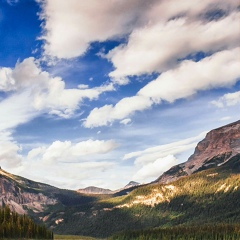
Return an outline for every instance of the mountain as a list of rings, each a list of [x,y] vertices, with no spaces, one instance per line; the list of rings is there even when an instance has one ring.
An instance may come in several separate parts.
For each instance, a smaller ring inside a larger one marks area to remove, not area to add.
[[[109,189],[100,188],[92,186],[89,187],[85,187],[87,188],[77,190],[77,192],[87,194],[111,194],[114,192]]]
[[[163,183],[169,183],[175,181],[181,177],[190,175],[199,171],[219,166],[225,164],[232,159],[240,157],[240,121],[238,121],[227,125],[213,130],[209,132],[203,140],[198,143],[195,149],[194,154],[190,156],[187,162],[174,166],[167,171],[154,182]]]
[[[132,230],[140,230],[160,227],[164,228],[172,226],[199,226],[213,224],[240,224],[240,206],[239,202],[240,196],[240,169],[235,167],[240,165],[240,158],[233,158],[224,165],[209,169],[200,171],[167,184],[157,183],[140,186],[126,195],[120,196],[111,196],[86,205],[76,206],[62,215],[64,222],[56,226],[55,231],[62,234],[85,235],[102,238],[106,238],[118,232]]]
[[[199,226],[211,224],[240,224],[240,218],[240,120],[209,132],[203,140],[197,144],[194,154],[184,163],[173,167],[162,175],[157,181],[143,185],[138,185],[130,182],[126,187],[110,194],[90,194],[56,188],[49,185],[32,181],[9,173],[0,169],[0,205],[8,205],[15,211],[28,214],[38,222],[42,222],[58,234],[81,235],[103,238],[109,237],[117,232],[126,231],[130,229],[135,230],[172,227],[179,226],[184,228],[192,225]],[[99,191],[99,188],[91,187],[89,191]]]
[[[12,174],[7,172],[0,168],[0,207],[9,206],[11,210],[16,212],[20,214],[27,214],[34,218],[37,222],[41,221],[45,222],[47,219],[51,219],[51,224],[48,225],[53,228],[56,220],[61,219],[61,214],[65,208],[78,205],[85,204],[90,202],[95,201],[95,198],[90,196],[84,196],[81,194],[74,191],[69,190],[61,189],[45,184],[37,182],[18,176]]]
[[[125,187],[118,189],[114,191],[113,191],[109,189],[100,188],[92,186],[86,187],[87,188],[77,190],[77,192],[85,194],[90,194],[88,195],[95,194],[114,194],[116,196],[125,195],[132,191],[133,190],[138,186],[141,184],[139,183],[134,181],[130,181]]]
[[[0,206],[9,205],[12,211],[22,214],[27,213],[29,209],[35,212],[42,212],[45,205],[52,205],[56,204],[57,200],[52,194],[43,194],[46,192],[52,192],[56,191],[56,188],[45,184],[34,182],[24,178],[11,174],[7,172],[0,168]]]
[[[122,231],[126,231],[130,229],[139,230],[150,228],[176,226],[180,225],[185,226],[209,224],[240,224],[240,203],[239,205],[240,194],[240,121],[213,130],[210,131],[202,141],[197,144],[194,154],[186,162],[173,167],[165,173],[156,181],[152,183],[128,188],[88,205],[82,206],[76,208],[77,213],[71,212],[62,216],[66,220],[65,224],[57,226],[55,230],[61,233],[88,235],[99,237],[108,237],[117,232]]]
[[[124,188],[126,189],[127,188],[137,186],[141,184],[139,183],[134,181],[130,181]]]

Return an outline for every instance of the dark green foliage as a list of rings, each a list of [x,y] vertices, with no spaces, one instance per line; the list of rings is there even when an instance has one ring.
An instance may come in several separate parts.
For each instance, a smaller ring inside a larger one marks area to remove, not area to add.
[[[32,219],[25,215],[20,215],[14,212],[11,212],[9,207],[7,206],[4,208],[0,208],[0,239],[53,239],[53,234],[50,230],[49,232],[46,227],[35,224],[33,220]]]
[[[240,223],[240,174],[234,169],[228,168],[219,168],[207,170],[182,178],[175,182],[169,185],[159,184],[153,184],[137,188],[128,195],[119,197],[104,199],[84,205],[72,206],[71,208],[65,209],[64,214],[60,215],[65,221],[56,226],[52,222],[47,226],[54,226],[55,233],[82,235],[97,237],[108,237],[118,232],[133,230],[138,230],[150,228],[171,228],[177,226],[186,226],[195,225],[200,226],[212,224],[230,224],[227,226]],[[164,198],[155,204],[150,206],[143,204],[131,204],[135,201],[139,199],[139,195],[150,199],[155,193],[162,194]],[[174,187],[174,191],[168,188],[170,185]],[[56,214],[53,219],[59,218]],[[218,239],[229,239],[219,237]],[[141,238],[144,239],[152,239],[150,238]],[[209,238],[201,238],[205,240]]]
[[[169,239],[178,240],[235,240],[240,240],[240,225],[218,224],[210,224],[212,225],[192,226],[182,226],[163,228],[152,229],[136,231],[129,231],[121,233],[116,234],[109,239],[113,240],[130,240],[128,239],[135,240],[171,240]]]

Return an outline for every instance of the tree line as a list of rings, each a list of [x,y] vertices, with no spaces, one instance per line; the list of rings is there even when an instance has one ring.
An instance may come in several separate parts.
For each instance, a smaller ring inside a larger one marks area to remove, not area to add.
[[[4,207],[6,208],[0,208],[0,239],[8,239],[6,238],[13,239],[53,239],[53,232],[48,230],[47,230],[46,226],[37,224],[29,217],[25,215],[21,215],[17,213],[10,210],[9,206]]]
[[[178,240],[206,240],[204,239],[213,240],[240,240],[240,224],[210,224],[212,225],[186,226],[180,226],[164,228],[159,228],[144,230],[132,231],[128,231],[116,234],[109,239],[114,240],[150,240],[148,239],[155,240],[167,240],[171,239]]]

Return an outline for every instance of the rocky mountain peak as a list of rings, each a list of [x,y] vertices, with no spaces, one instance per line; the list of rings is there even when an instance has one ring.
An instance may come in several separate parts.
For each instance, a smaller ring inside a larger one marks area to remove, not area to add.
[[[210,131],[203,140],[198,143],[195,149],[194,154],[190,156],[187,162],[174,166],[157,179],[156,182],[167,183],[174,181],[183,176],[189,175],[195,172],[210,168],[219,166],[226,163],[231,159],[239,155],[240,157],[240,121],[238,121],[227,125]]]

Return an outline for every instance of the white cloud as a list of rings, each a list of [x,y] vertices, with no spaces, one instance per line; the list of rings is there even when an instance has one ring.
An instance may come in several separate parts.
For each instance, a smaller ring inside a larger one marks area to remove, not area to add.
[[[23,158],[20,153],[22,149],[21,148],[16,142],[14,142],[11,136],[11,132],[7,132],[5,131],[1,132],[0,130],[0,136],[1,134],[0,141],[0,166],[2,166],[4,168],[14,168],[18,167],[22,164]]]
[[[92,140],[87,140],[74,143],[70,141],[56,141],[47,146],[45,145],[31,150],[26,157],[22,157],[21,165],[18,167],[16,166],[10,171],[16,174],[38,181],[51,184],[61,188],[77,189],[83,186],[99,181],[99,179],[104,179],[109,175],[116,171],[119,167],[115,161],[114,151],[119,145],[113,140]],[[119,182],[115,181],[113,185],[119,186]],[[107,185],[107,182],[103,183]]]
[[[236,105],[240,103],[240,91],[237,92],[231,93],[229,93],[225,94],[217,100],[216,101],[212,101],[211,103],[220,108],[231,106],[232,106]]]
[[[105,1],[91,0],[87,1],[71,0],[66,1],[62,0],[57,1],[51,0],[43,1],[42,7],[43,7],[42,17],[45,21],[44,30],[46,35],[42,37],[47,41],[44,47],[45,51],[45,54],[61,58],[70,58],[79,56],[85,53],[88,48],[90,43],[96,41],[105,41],[126,34],[131,30],[132,26],[138,17],[139,11],[144,8],[145,4],[144,1],[134,0],[130,1]]]
[[[201,51],[206,52],[213,52],[238,46],[240,41],[240,30],[239,26],[240,16],[240,12],[233,12],[231,15],[218,21],[204,22],[200,21],[190,21],[185,17],[179,19],[175,19],[168,22],[159,22],[153,25],[143,27],[132,32],[126,45],[120,45],[107,54],[107,58],[111,60],[116,69],[108,75],[111,77],[119,79],[128,76],[137,75],[141,75],[146,73],[150,74],[154,72],[160,72],[165,71],[177,64],[178,60],[187,56],[187,55]]]
[[[115,106],[111,105],[106,105],[100,108],[94,108],[89,115],[83,124],[85,127],[90,128],[107,125],[115,120],[118,120],[123,119],[137,111],[142,111],[152,106],[152,101],[148,98],[140,96],[132,96],[134,97],[130,97],[124,98],[118,102]]]
[[[170,155],[176,155],[186,151],[195,147],[198,141],[204,138],[206,134],[206,132],[204,132],[198,135],[199,136],[189,138],[175,142],[167,144],[152,147],[141,151],[133,152],[127,154],[126,153],[122,160],[128,160],[134,158],[135,160],[135,164],[138,165],[143,166],[147,163],[156,161],[157,159],[164,158]]]
[[[225,117],[223,117],[219,120],[222,121],[227,121],[231,119],[233,117],[227,116]]]
[[[12,129],[16,127],[21,124],[25,123],[29,121],[38,115],[34,109],[31,105],[29,107],[29,103],[31,103],[31,98],[30,93],[26,91],[19,94],[15,94],[1,101],[0,102],[0,132],[6,130]]]
[[[141,151],[133,152],[129,153],[124,156],[123,160],[127,160],[134,159],[134,163],[137,167],[137,172],[133,176],[133,180],[138,181],[148,182],[153,180],[160,176],[164,172],[166,171],[174,165],[181,163],[175,156],[185,152],[189,150],[193,150],[196,146],[198,142],[204,138],[207,132],[203,132],[197,136],[174,142],[167,144],[152,147],[145,149]]]
[[[45,23],[43,26],[44,34],[42,37],[46,41],[44,46],[45,54],[60,58],[73,58],[84,54],[87,50],[92,42],[100,41],[101,42],[123,36],[130,33],[134,30],[135,35],[137,31],[141,32],[144,28],[149,33],[152,27],[158,23],[165,23],[170,19],[182,15],[192,20],[202,18],[200,14],[204,15],[208,11],[214,9],[221,9],[226,12],[233,11],[238,5],[237,1],[231,0],[227,1],[217,0],[213,4],[211,0],[198,1],[182,0],[180,5],[177,0],[166,0],[162,1],[156,0],[151,0],[147,1],[142,0],[120,1],[117,0],[101,2],[97,0],[82,1],[76,0],[60,0],[56,1],[52,0],[40,1],[42,6],[42,12],[41,16]],[[159,48],[154,43],[155,41],[153,35],[151,34],[152,39],[145,45],[137,45],[146,49],[149,45],[157,50]],[[221,36],[227,36],[230,29],[228,28],[221,32]],[[152,62],[154,57],[148,54],[146,58]],[[160,42],[164,37],[164,33],[159,40]],[[149,36],[141,35],[142,39]],[[117,68],[119,68],[116,63],[118,60],[114,59]],[[198,28],[196,31],[202,36]],[[207,36],[205,42],[208,42],[209,38]],[[224,25],[221,25],[221,29],[223,29]],[[154,37],[159,37],[157,33]],[[186,34],[189,35],[189,29]],[[183,31],[181,35],[187,32]],[[196,43],[196,38],[193,39]]]
[[[111,140],[106,141],[102,140],[103,141],[97,140],[88,140],[80,142],[76,143],[72,143],[71,141],[60,142],[62,141],[57,141],[53,142],[50,146],[46,147],[41,147],[33,149],[28,153],[28,159],[40,159],[44,162],[47,163],[62,162],[60,161],[67,162],[77,162],[87,160],[89,155],[92,158],[93,155],[105,154],[114,150],[118,145],[115,141]]]
[[[89,87],[89,86],[85,84],[82,84],[78,85],[78,88],[81,89],[88,89]]]
[[[177,159],[172,155],[168,155],[167,157],[161,158],[156,159],[154,162],[146,164],[139,170],[137,172],[133,177],[133,180],[136,181],[142,181],[147,182],[151,177],[151,179],[154,178],[154,179],[160,176],[163,172],[168,170],[171,167],[179,163]]]
[[[239,48],[218,52],[209,57],[207,57],[198,62],[195,62],[191,60],[185,60],[176,68],[163,73],[155,80],[150,82],[139,91],[136,96],[124,98],[118,102],[115,106],[111,105],[106,105],[100,108],[94,108],[84,122],[84,126],[89,128],[106,125],[110,124],[116,120],[120,120],[126,118],[135,112],[144,110],[149,108],[154,104],[159,104],[163,100],[171,103],[178,99],[190,97],[200,91],[216,88],[230,86],[234,85],[240,76],[240,57],[239,59],[240,52],[240,48]]]
[[[126,125],[130,123],[131,123],[132,120],[129,118],[125,118],[127,119],[123,119],[123,120],[119,122],[122,124]]]
[[[239,57],[240,53],[240,47],[235,49],[222,51],[214,54],[214,55],[205,58],[198,62],[194,62],[189,60],[186,60],[181,63],[178,68],[165,72],[158,77],[157,79],[151,82],[141,89],[138,94],[147,97],[151,98],[155,103],[159,103],[161,100],[165,100],[169,102],[173,102],[177,99],[189,97],[201,90],[206,90],[221,87],[234,85],[237,81],[237,79],[240,75],[240,67],[239,69],[240,59]]]
[[[79,107],[83,100],[86,99],[93,100],[98,98],[103,92],[115,90],[113,83],[93,88],[87,88],[87,85],[80,89],[76,88],[71,89],[67,89],[63,80],[59,77],[51,77],[49,73],[45,71],[42,71],[36,60],[32,57],[26,59],[22,62],[18,62],[14,68],[0,68],[0,76],[2,80],[0,84],[0,90],[6,92],[12,92],[14,95],[8,99],[8,97],[1,105],[5,104],[17,98],[28,98],[28,107],[27,107],[21,111],[33,111],[34,108],[36,112],[41,111],[67,118],[72,116]],[[20,105],[15,101],[16,105]]]

